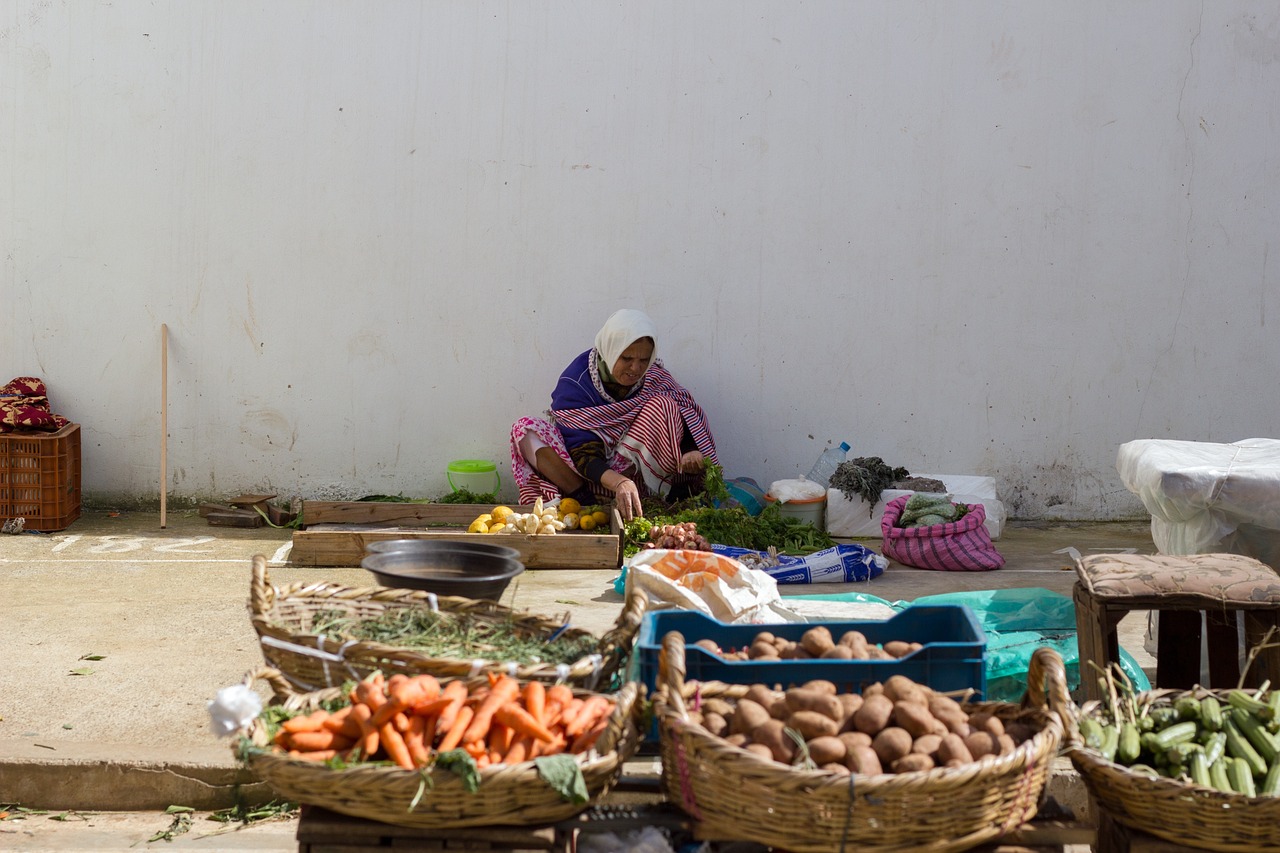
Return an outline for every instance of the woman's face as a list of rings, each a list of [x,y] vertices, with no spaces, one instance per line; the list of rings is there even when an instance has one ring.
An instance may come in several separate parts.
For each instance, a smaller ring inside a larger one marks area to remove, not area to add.
[[[653,354],[654,346],[652,339],[645,337],[634,342],[624,350],[612,367],[611,372],[615,380],[624,386],[629,387],[640,381],[647,370]]]

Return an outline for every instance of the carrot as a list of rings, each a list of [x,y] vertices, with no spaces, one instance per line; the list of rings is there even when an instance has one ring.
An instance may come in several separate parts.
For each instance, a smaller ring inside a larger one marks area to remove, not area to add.
[[[403,733],[408,730],[410,721],[409,715],[402,711],[393,715],[389,721],[399,732]]]
[[[453,725],[447,728],[443,727],[444,718],[442,714],[438,722],[437,730],[443,730],[441,741],[437,749],[441,752],[451,750],[463,742],[464,735],[474,715],[474,709],[469,705],[463,705],[457,713]]]
[[[566,716],[565,735],[570,738],[575,738],[594,725],[598,718],[612,703],[605,697],[596,693],[586,698],[571,721]]]
[[[516,738],[507,752],[503,757],[501,762],[510,765],[519,764],[530,758],[533,744],[533,738],[527,735],[521,735]]]
[[[488,741],[491,753],[496,751],[499,757],[495,760],[495,764],[507,752],[515,736],[515,732],[511,728],[496,719],[490,730]]]
[[[324,720],[331,714],[323,709],[319,709],[309,714],[296,716],[283,722],[281,726],[282,730],[292,733],[299,732],[316,732],[322,728]]]
[[[561,721],[566,729],[572,724],[585,704],[586,700],[578,697],[573,697],[563,705],[561,713]]]
[[[495,719],[519,734],[528,735],[544,742],[549,743],[555,739],[553,733],[529,712],[515,702],[508,702],[495,712]]]
[[[300,760],[321,762],[329,760],[339,754],[339,750],[327,749],[328,750],[306,751],[293,750],[288,753],[289,758]]]
[[[415,714],[409,718],[409,728],[404,734],[404,740],[413,763],[415,767],[425,766],[428,762],[430,757],[426,737],[426,730],[429,723],[428,719]]]
[[[409,708],[420,702],[424,702],[438,697],[442,691],[439,682],[434,676],[428,674],[422,674],[406,679],[397,689],[388,691],[388,696],[401,704],[403,708]]]
[[[402,735],[391,722],[383,724],[378,730],[382,747],[389,757],[400,767],[410,770],[414,769],[414,761]]]
[[[437,732],[449,732],[454,726],[459,715],[468,697],[468,689],[466,683],[459,680],[449,682],[442,692],[442,698],[447,695],[451,701],[439,712],[439,718],[437,722]]]
[[[376,713],[387,701],[380,673],[376,673],[375,677],[371,677],[357,683],[353,690],[353,702],[358,702],[366,705]]]
[[[562,708],[567,707],[570,702],[575,698],[571,688],[567,685],[563,683],[558,683],[546,689],[547,697],[548,701],[554,701],[558,702]]]
[[[610,720],[610,716],[606,715],[599,718],[596,724],[579,735],[570,746],[569,751],[573,753],[581,753],[591,748],[603,733],[607,730]]]
[[[361,728],[361,734],[358,741],[361,751],[366,758],[370,757],[377,751],[379,744],[379,737],[377,728],[371,725],[372,711],[367,705],[362,703],[353,706],[352,717],[356,719]]]
[[[539,681],[529,681],[526,685],[523,692],[524,706],[537,722],[546,725],[545,717],[547,696],[545,686]]]
[[[356,705],[347,705],[327,717],[322,723],[323,728],[346,735],[356,739],[362,733],[358,720],[352,715]]]
[[[294,749],[301,751],[314,751],[328,749],[343,750],[351,747],[355,743],[355,739],[341,734],[325,730],[317,732],[297,732],[290,735],[289,741]]]
[[[486,737],[496,712],[504,705],[518,697],[521,689],[518,681],[505,673],[494,677],[490,690],[476,710],[467,730],[462,737],[464,743],[481,740]]]

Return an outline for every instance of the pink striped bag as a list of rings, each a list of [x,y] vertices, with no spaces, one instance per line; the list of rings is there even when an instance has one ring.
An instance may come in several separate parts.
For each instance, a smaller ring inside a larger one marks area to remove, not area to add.
[[[944,571],[984,571],[998,569],[1004,565],[1004,558],[996,549],[985,526],[985,507],[981,504],[968,505],[968,511],[958,521],[928,526],[905,528],[898,527],[897,523],[911,495],[903,495],[888,502],[881,523],[884,555],[902,564],[919,568]]]

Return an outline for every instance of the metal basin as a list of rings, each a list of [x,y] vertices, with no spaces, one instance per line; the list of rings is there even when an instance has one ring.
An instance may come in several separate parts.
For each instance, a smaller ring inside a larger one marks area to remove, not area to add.
[[[517,549],[488,542],[421,539],[389,539],[366,543],[364,550],[365,556],[388,553],[432,553],[443,548],[449,550],[460,550],[472,553],[505,557],[518,560],[521,555]]]
[[[518,559],[505,555],[455,547],[456,542],[439,541],[422,544],[411,551],[392,551],[367,555],[362,559],[361,566],[372,573],[377,583],[387,587],[422,590],[438,594],[478,599],[498,600],[512,579],[522,573],[525,567]]]

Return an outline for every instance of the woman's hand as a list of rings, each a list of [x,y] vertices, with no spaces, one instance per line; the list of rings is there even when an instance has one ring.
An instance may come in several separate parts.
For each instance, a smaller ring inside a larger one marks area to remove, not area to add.
[[[614,488],[614,502],[622,521],[626,522],[643,515],[640,497],[637,484],[629,479],[621,478]]]
[[[702,471],[705,466],[705,461],[702,453],[696,449],[683,454],[680,460],[679,467],[681,473],[691,474]]]

